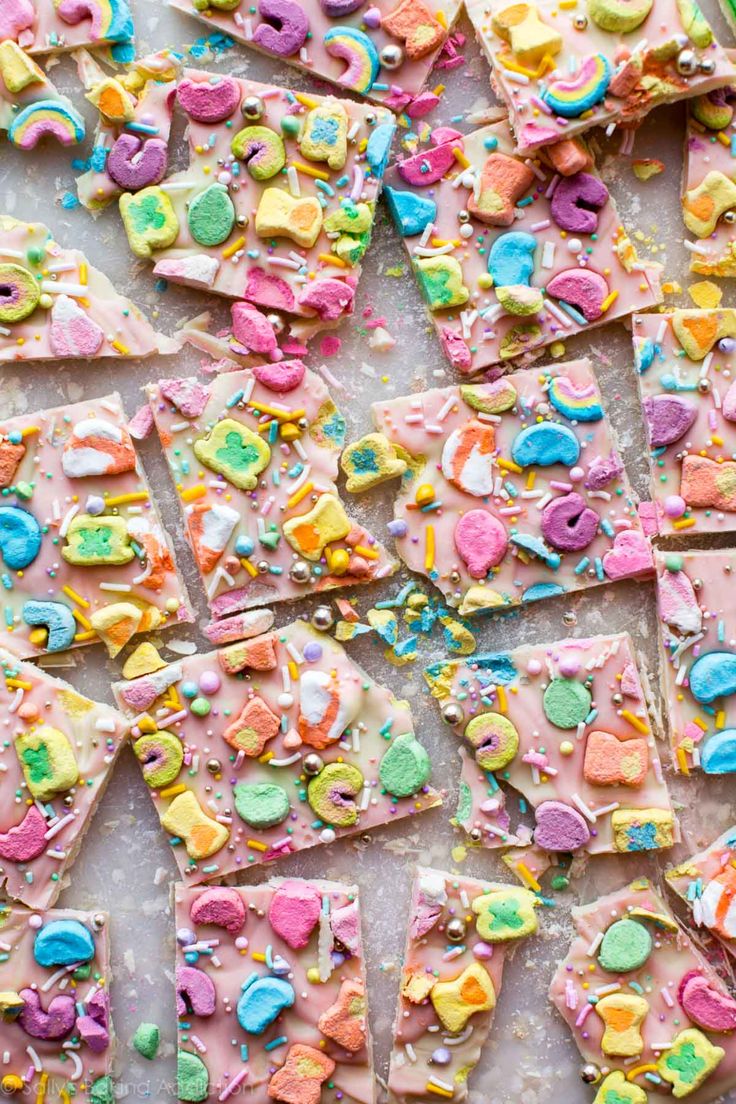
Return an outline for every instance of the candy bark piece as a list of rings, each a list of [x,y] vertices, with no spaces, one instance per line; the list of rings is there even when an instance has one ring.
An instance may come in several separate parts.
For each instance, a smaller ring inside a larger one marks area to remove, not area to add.
[[[188,120],[189,167],[132,194],[122,195],[120,205],[132,252],[153,262],[155,274],[168,280],[247,302],[265,316],[275,311],[285,315],[293,333],[301,337],[340,321],[351,311],[363,254],[367,249],[394,125],[390,111],[336,98],[309,95],[307,108],[294,93],[251,81],[186,69],[176,91],[179,104]],[[240,355],[266,350],[241,345],[237,335],[232,347]]]
[[[54,903],[75,858],[96,807],[103,794],[119,752],[128,734],[124,717],[114,709],[85,698],[62,681],[0,649],[2,676],[0,683],[0,711],[11,724],[15,739],[9,742],[0,755],[8,796],[0,814],[0,880],[8,896],[32,908],[44,908]],[[16,793],[23,795],[20,803],[10,797]],[[68,807],[68,797],[73,798],[73,815]]]
[[[658,532],[663,537],[712,532],[728,532],[736,529],[736,465],[731,458],[736,452],[736,390],[730,379],[731,358],[736,345],[736,313],[726,310],[681,310],[655,317],[634,316],[634,355],[651,449],[650,464],[650,493],[655,503]]]
[[[81,251],[61,246],[53,240],[50,231],[40,223],[28,223],[0,214],[0,241],[13,260],[0,262],[0,362],[75,360],[149,356],[159,353],[169,354],[177,351],[178,343],[157,332],[133,303],[117,292],[106,275],[91,265]],[[49,265],[60,267],[64,279],[51,280],[44,276]],[[29,298],[28,283],[35,284],[35,292]]]
[[[536,820],[534,839],[539,849],[554,851],[580,850],[593,854],[633,849],[622,827],[617,841],[614,818],[625,812],[656,828],[642,828],[634,838],[645,850],[670,846],[678,839],[675,818],[662,773],[631,638],[626,633],[578,640],[563,640],[550,645],[525,645],[515,650],[438,663],[426,669],[425,678],[447,724],[469,747],[463,758],[460,806],[454,822],[474,843],[487,848],[508,847],[530,842],[528,829],[513,827],[506,809],[504,791],[507,784],[520,793],[530,805]],[[513,727],[517,735],[509,754],[503,754],[503,730],[497,722]],[[575,689],[584,693],[585,715],[572,709]]]
[[[693,924],[698,928],[705,928],[717,938],[730,955],[736,955],[736,906],[733,901],[736,890],[736,871],[731,863],[736,855],[736,830],[732,826],[700,851],[666,872],[667,883],[686,903],[692,914]],[[722,1006],[719,1022],[726,1022],[725,1017],[734,1010]]]
[[[109,917],[103,912],[34,908],[33,912],[7,903],[2,908],[2,938],[5,950],[0,968],[0,1012],[4,1055],[2,1079],[4,1093],[13,1094],[24,1084],[35,1093],[44,1093],[48,1082],[49,1092],[84,1075],[91,1089],[90,1100],[94,1097],[94,1087],[111,1075],[115,1050],[115,1038],[110,1013],[110,947],[108,935]],[[28,1047],[32,1049],[35,1057],[29,1068]],[[65,949],[78,957],[68,958]]]
[[[181,836],[171,818],[178,819],[189,838],[171,840],[179,867],[194,884],[277,858],[437,806],[441,800],[429,784],[430,765],[426,753],[414,736],[409,708],[362,672],[332,638],[299,620],[267,638],[276,662],[267,669],[238,664],[235,672],[221,662],[222,651],[186,657],[175,665],[175,681],[163,681],[159,696],[150,697],[147,684],[166,672],[114,684],[114,692],[124,711],[139,719],[144,710],[180,742],[185,756],[166,758],[172,769],[164,781],[143,769],[157,812],[171,834]],[[175,701],[180,720],[159,717],[159,708],[169,709]],[[295,912],[285,908],[286,890],[277,900],[281,917]],[[254,657],[262,652],[258,639],[250,642]],[[276,923],[285,939],[291,929]],[[138,684],[144,684],[145,695],[136,694]],[[134,739],[146,739],[134,726]],[[213,794],[211,777],[218,777]]]
[[[459,12],[460,0],[379,0],[368,7],[360,0],[324,0],[307,6],[295,0],[260,0],[254,8],[242,0],[214,4],[206,10],[198,0],[170,0],[170,5],[258,51],[306,71],[316,79],[324,79],[401,112],[418,99]]]
[[[65,147],[79,144],[85,137],[84,119],[68,98],[60,94],[37,63],[13,40],[5,39],[0,42],[0,131],[5,131],[11,144],[21,150],[33,150],[43,139],[52,138]]]
[[[731,573],[736,567],[736,557],[730,549],[690,552],[657,552],[655,558],[657,582],[663,692],[667,706],[673,766],[680,772],[689,774],[693,769],[716,775],[733,773],[736,769],[736,710],[733,675],[736,652],[729,626],[730,601],[728,597]]]
[[[188,533],[214,618],[223,619],[254,606],[372,581],[392,573],[396,564],[372,535],[345,513],[335,486],[345,424],[321,378],[305,369],[300,384],[284,393],[270,386],[270,377],[252,369],[222,374],[204,386],[191,379],[173,390],[167,380],[147,385],[151,408],[184,511]],[[188,402],[192,388],[202,389],[195,408]],[[258,430],[270,416],[269,433]],[[258,514],[251,509],[254,502],[261,503]]]
[[[84,46],[97,47],[109,46],[112,60],[120,62],[130,61],[132,57],[134,28],[129,0],[8,0],[0,17],[0,39],[8,39],[18,43],[32,55],[66,52]]]
[[[514,948],[536,930],[536,921],[530,929],[523,925],[509,942],[488,940],[488,932],[494,933],[494,920],[501,921],[501,903],[529,892],[501,883],[489,883],[420,866],[415,873],[388,1080],[388,1104],[436,1101],[446,1086],[467,1085],[480,1058],[492,1026],[495,1007],[501,991],[504,959]],[[506,920],[516,917],[514,908],[503,913]],[[489,911],[489,903],[495,901],[497,910],[494,918]],[[448,957],[448,937],[457,952]]]
[[[24,452],[8,472],[0,516],[0,555],[11,586],[5,588],[6,620],[0,632],[1,643],[25,658],[103,640],[112,654],[120,651],[134,633],[192,619],[183,585],[178,579],[168,538],[162,527],[130,434],[119,394],[115,393],[98,399],[0,421],[0,438],[6,445],[22,441]],[[49,476],[38,480],[39,469]]]
[[[726,84],[735,74],[728,52],[717,43],[698,5],[690,0],[673,5],[664,0],[591,0],[585,12],[569,9],[561,19],[553,0],[539,0],[535,3],[510,3],[506,0],[469,0],[468,13],[483,52],[492,68],[492,86],[507,108],[520,152],[525,153],[583,133],[591,127],[637,122],[658,105],[689,98]],[[701,70],[697,62],[707,59]]]
[[[733,225],[736,204],[728,198],[732,183],[732,161],[728,136],[734,110],[734,85],[729,85],[695,97],[688,105],[687,124],[682,185],[683,218],[695,249],[689,254],[691,271],[705,276],[736,277],[735,235]],[[723,4],[724,12],[729,5]]]
[[[593,167],[561,179],[558,199],[554,183],[562,178],[545,163],[533,171],[515,148],[508,125],[504,120],[458,138],[440,128],[431,133],[430,144],[408,158],[399,157],[385,177],[391,211],[424,296],[445,356],[461,375],[473,375],[494,364],[527,359],[552,342],[656,304],[661,299],[658,265],[640,264],[613,201]],[[449,253],[445,244],[435,251],[430,241],[437,240],[455,245]],[[584,269],[576,261],[583,255],[587,259]]]
[[[124,192],[135,192],[164,179],[168,163],[168,146],[176,92],[176,82],[182,65],[172,50],[164,50],[138,59],[119,76],[110,77],[87,52],[78,54],[78,66],[86,97],[97,109],[99,114],[89,169],[77,179],[77,192],[81,203],[93,212],[102,210]]]
[[[734,1004],[721,980],[648,880],[642,878],[583,907],[575,907],[571,915],[577,933],[556,971],[548,996],[568,1025],[584,1064],[606,1069],[596,1100],[601,1104],[664,1104],[672,1095],[700,1104],[707,1104],[736,1085],[736,1041],[721,1017],[720,1027],[714,1027],[713,1009],[724,1009]],[[626,962],[612,974],[601,966],[600,949],[608,933],[621,923],[636,923],[649,931],[651,948],[643,964],[630,967]],[[653,1065],[661,1082],[644,1076]],[[589,1002],[590,995],[603,994],[596,1004]],[[615,992],[604,992],[614,984]]]
[[[373,1098],[374,1078],[367,1008],[365,967],[362,954],[359,887],[323,880],[273,879],[266,884],[229,889],[247,920],[241,935],[212,921],[210,910],[200,907],[201,900],[214,891],[178,884],[175,888],[175,916],[177,931],[177,971],[199,974],[212,991],[212,1011],[185,1015],[179,1025],[181,1066],[178,1097],[186,1102],[194,1099],[193,1082],[204,1082],[204,1097],[220,1094],[241,1084],[255,1104],[320,1104],[322,1086],[329,1076],[346,1104],[361,1104]],[[284,922],[280,908],[285,896],[314,903],[316,908],[299,940],[292,939],[293,928]],[[237,1006],[237,1017],[229,1017],[228,1038],[237,1038],[237,1050],[247,1047],[247,1059],[233,1063],[230,1045],[223,1047],[222,999],[229,994]],[[217,969],[200,948],[212,939],[217,939]],[[344,913],[350,912],[352,937],[348,946],[344,939]],[[198,1060],[196,1080],[187,1075],[193,1058]],[[191,1035],[196,1035],[206,1049],[193,1046]]]
[[[393,529],[399,553],[412,570],[427,575],[462,614],[508,607],[652,570],[651,554],[633,505],[633,494],[621,465],[589,361],[581,360],[513,374],[508,380],[474,386],[449,387],[373,404],[373,425],[409,464],[395,501]],[[543,403],[548,413],[537,420],[527,413]],[[601,508],[601,490],[607,504],[605,517]]]

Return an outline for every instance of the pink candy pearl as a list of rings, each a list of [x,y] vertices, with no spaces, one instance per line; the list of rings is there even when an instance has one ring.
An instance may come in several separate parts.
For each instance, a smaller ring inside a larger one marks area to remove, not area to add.
[[[221,686],[221,681],[217,673],[213,671],[205,671],[201,676],[199,682],[199,688],[203,694],[212,694],[217,692]]]
[[[664,506],[665,514],[671,518],[679,518],[686,512],[687,505],[684,499],[678,495],[670,495],[665,499]]]
[[[536,659],[533,659],[529,661],[527,669],[529,674],[534,675],[538,675],[542,669],[542,665],[540,661]]]
[[[381,24],[381,14],[380,9],[371,6],[363,15],[363,21],[369,29],[378,29]]]
[[[580,661],[576,658],[568,657],[560,660],[559,665],[560,674],[564,677],[572,677],[577,674],[580,668]]]
[[[475,958],[481,960],[489,960],[493,955],[493,946],[484,942],[480,941],[473,945],[472,952]]]
[[[569,477],[572,482],[577,482],[581,481],[584,477],[585,473],[582,467],[577,466],[569,469]]]

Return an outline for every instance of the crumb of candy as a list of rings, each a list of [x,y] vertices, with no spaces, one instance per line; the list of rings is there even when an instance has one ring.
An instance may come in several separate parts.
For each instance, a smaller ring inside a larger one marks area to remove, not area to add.
[[[132,1043],[137,1052],[143,1057],[149,1060],[153,1060],[156,1056],[160,1042],[160,1031],[157,1024],[144,1022],[139,1025],[133,1037]]]
[[[664,171],[665,166],[663,162],[658,159],[636,159],[632,161],[632,169],[636,177],[641,181],[647,181],[654,176],[658,175]]]
[[[688,294],[695,307],[712,310],[717,309],[720,305],[723,295],[722,291],[716,284],[709,280],[704,280],[692,284],[687,288]]]

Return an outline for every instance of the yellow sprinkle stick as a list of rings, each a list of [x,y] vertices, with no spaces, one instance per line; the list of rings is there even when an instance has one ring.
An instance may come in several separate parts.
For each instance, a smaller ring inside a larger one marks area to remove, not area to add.
[[[435,540],[434,529],[432,525],[428,525],[426,530],[425,545],[425,570],[430,571],[434,567],[435,549]]]
[[[297,171],[303,174],[329,183],[330,178],[329,174],[312,166],[296,161],[292,161],[291,164]]]
[[[244,247],[246,243],[246,239],[241,236],[225,248],[222,252],[223,259],[228,259]]]
[[[106,506],[114,506],[145,501],[149,499],[148,491],[140,491],[138,492],[131,492],[109,497],[105,499]]]
[[[624,719],[638,731],[643,734],[649,734],[649,728],[647,724],[639,719],[637,716],[627,709],[621,711],[621,717]]]
[[[90,606],[90,603],[69,586],[65,584],[62,588],[62,592],[74,602],[82,608],[87,610]]]
[[[186,490],[182,491],[180,496],[183,501],[187,502],[202,498],[207,495],[207,487],[203,484],[197,484]]]

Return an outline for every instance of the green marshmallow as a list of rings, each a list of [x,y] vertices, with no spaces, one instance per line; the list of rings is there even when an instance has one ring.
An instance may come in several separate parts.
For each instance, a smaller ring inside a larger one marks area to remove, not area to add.
[[[92,1085],[89,1091],[90,1104],[114,1104],[115,1099],[113,1082],[111,1077],[107,1075],[96,1080]]]
[[[640,968],[647,960],[652,950],[652,940],[649,930],[643,925],[634,920],[623,919],[613,923],[606,931],[599,949],[598,962],[602,969],[612,973],[623,973]]]
[[[653,5],[653,0],[588,0],[588,14],[595,24],[603,30],[617,34],[631,33],[644,22],[650,13]]]
[[[198,1056],[190,1052],[179,1050],[177,1060],[177,1093],[179,1100],[191,1104],[199,1104],[207,1098],[209,1089],[209,1075],[206,1065]]]
[[[590,693],[583,684],[573,679],[555,678],[548,685],[543,697],[543,707],[546,718],[556,727],[565,730],[573,729],[587,718],[590,711],[592,699]]]
[[[197,243],[204,246],[215,246],[224,242],[231,233],[236,217],[235,209],[227,189],[224,185],[215,182],[196,196],[190,204],[188,212],[188,225],[192,236]]]
[[[234,802],[237,813],[247,824],[257,829],[263,829],[272,827],[284,821],[289,814],[290,806],[288,795],[280,785],[270,783],[242,784],[234,787]]]
[[[408,797],[415,793],[425,785],[431,774],[431,762],[427,752],[411,732],[400,735],[395,739],[382,758],[379,769],[379,778],[384,789],[394,797]]]
[[[132,1040],[134,1048],[143,1057],[149,1060],[153,1060],[156,1056],[160,1042],[160,1030],[157,1024],[149,1023],[141,1023],[136,1030]]]

